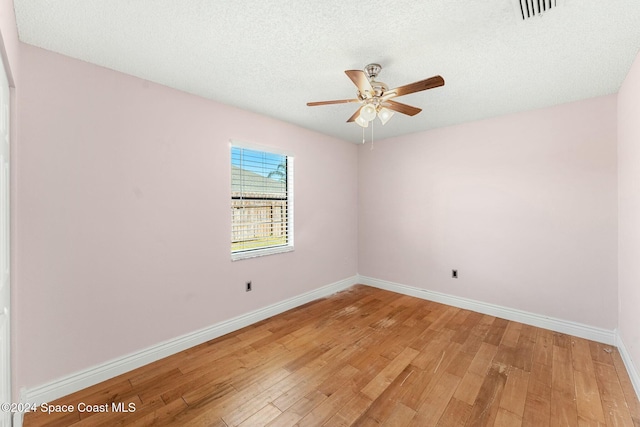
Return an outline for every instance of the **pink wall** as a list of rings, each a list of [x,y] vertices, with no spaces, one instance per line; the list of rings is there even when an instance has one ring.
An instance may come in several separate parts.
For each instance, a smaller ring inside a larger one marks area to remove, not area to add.
[[[17,304],[18,384],[32,387],[216,323],[353,276],[357,271],[357,146],[342,141],[23,44],[21,51],[20,138],[18,210],[20,242],[17,251],[20,297]],[[286,150],[295,154],[295,252],[235,262],[230,262],[230,191],[229,140],[233,138]],[[244,292],[245,280],[253,280],[253,292]]]
[[[618,328],[623,341],[633,361],[636,370],[640,372],[640,317],[637,312],[640,307],[640,55],[638,55],[618,95],[618,136],[619,238],[619,313]]]
[[[367,276],[612,330],[616,327],[617,285],[616,95],[501,117],[375,142],[373,151],[368,144],[359,149],[359,273]],[[450,279],[453,268],[459,269],[459,280]]]

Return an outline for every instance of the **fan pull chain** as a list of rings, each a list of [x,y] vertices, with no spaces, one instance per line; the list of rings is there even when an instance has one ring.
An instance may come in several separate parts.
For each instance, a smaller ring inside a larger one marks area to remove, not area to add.
[[[363,126],[362,129],[362,144],[365,144],[365,131]]]
[[[370,150],[373,150],[374,137],[373,134],[374,121],[373,120],[369,123],[371,123],[371,145]]]

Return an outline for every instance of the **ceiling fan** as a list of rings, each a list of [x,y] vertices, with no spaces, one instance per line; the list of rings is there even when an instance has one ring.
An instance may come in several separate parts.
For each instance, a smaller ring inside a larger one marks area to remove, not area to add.
[[[345,70],[346,75],[351,79],[358,89],[356,98],[339,100],[312,102],[307,103],[307,106],[314,106],[347,103],[361,103],[360,107],[346,122],[354,122],[363,127],[367,127],[369,122],[379,117],[383,125],[397,112],[411,116],[417,115],[422,109],[392,100],[393,98],[445,85],[444,79],[439,75],[392,89],[389,89],[387,84],[375,80],[382,68],[379,64],[368,64],[363,70]]]

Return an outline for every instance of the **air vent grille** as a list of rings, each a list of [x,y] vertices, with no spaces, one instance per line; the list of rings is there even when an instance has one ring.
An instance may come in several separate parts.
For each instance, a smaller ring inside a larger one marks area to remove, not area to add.
[[[543,13],[557,6],[558,0],[516,0],[516,3],[519,3],[520,14],[522,19],[525,20],[534,17]]]

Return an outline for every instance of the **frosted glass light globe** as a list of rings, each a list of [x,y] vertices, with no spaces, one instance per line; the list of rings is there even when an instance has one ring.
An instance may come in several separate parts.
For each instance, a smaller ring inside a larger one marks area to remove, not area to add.
[[[376,116],[376,109],[373,105],[369,104],[367,104],[363,107],[362,108],[359,116],[363,119],[367,121],[372,121]]]
[[[383,125],[394,115],[394,112],[386,108],[381,108],[378,114],[378,116]]]
[[[360,116],[358,116],[355,120],[355,121],[359,126],[364,127],[362,128],[368,127],[368,121],[363,118]]]

